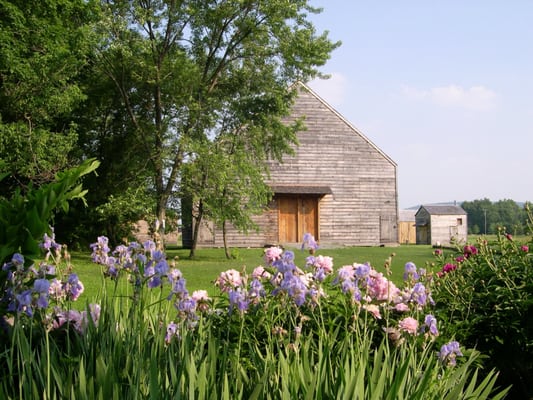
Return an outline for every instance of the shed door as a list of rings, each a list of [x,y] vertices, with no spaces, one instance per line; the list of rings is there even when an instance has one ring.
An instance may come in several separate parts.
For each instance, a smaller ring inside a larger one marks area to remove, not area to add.
[[[279,218],[279,243],[296,243],[301,241],[305,233],[311,233],[318,241],[318,198],[314,197],[290,196],[278,196]]]

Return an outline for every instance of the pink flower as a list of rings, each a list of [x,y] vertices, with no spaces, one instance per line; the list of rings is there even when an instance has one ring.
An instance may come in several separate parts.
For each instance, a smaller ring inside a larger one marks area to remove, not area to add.
[[[522,251],[527,253],[529,251],[529,247],[526,245],[522,245],[521,248]]]
[[[409,311],[409,305],[408,307],[405,303],[401,302],[401,303],[396,304],[394,308],[396,312],[404,312]]]
[[[374,270],[370,270],[367,292],[371,299],[381,301],[386,300],[390,301],[399,294],[399,290],[394,283],[390,281],[380,273]]]
[[[399,329],[408,333],[412,335],[416,335],[418,328],[418,321],[415,319],[411,317],[407,317],[399,321]]]
[[[457,265],[449,263],[448,263],[443,266],[442,270],[437,273],[438,278],[439,277],[442,277],[443,275],[448,273],[457,269]]]
[[[266,270],[263,266],[259,266],[255,268],[252,273],[252,278],[261,280],[262,278],[269,279],[272,277],[271,273]]]
[[[209,303],[210,299],[207,291],[205,290],[197,290],[192,293],[191,297],[197,304],[197,308],[201,311],[205,311],[209,309]]]
[[[464,255],[467,258],[478,253],[478,249],[474,246],[470,245],[468,245],[463,248]]]
[[[270,264],[274,261],[279,260],[283,251],[281,248],[277,247],[269,247],[264,250],[264,256],[267,263]]]
[[[197,290],[192,293],[191,297],[198,302],[201,301],[208,301],[209,299],[208,292],[205,290]]]
[[[63,285],[61,281],[55,278],[51,281],[49,289],[49,294],[52,299],[58,301],[65,298],[66,297],[66,293],[63,287]]]
[[[215,284],[217,286],[224,292],[228,292],[233,289],[242,285],[242,278],[240,273],[233,269],[231,269],[224,272],[220,273],[219,277],[216,279]]]
[[[434,252],[435,255],[438,256],[442,255],[442,253],[443,253],[441,249],[436,249]]]
[[[333,270],[333,261],[332,257],[319,255],[315,258],[314,262],[314,266],[318,268],[322,268],[325,274],[329,274],[334,271]]]
[[[377,319],[381,319],[380,311],[378,306],[374,304],[366,304],[368,305],[363,305],[363,307],[362,308],[369,312],[371,314]]]

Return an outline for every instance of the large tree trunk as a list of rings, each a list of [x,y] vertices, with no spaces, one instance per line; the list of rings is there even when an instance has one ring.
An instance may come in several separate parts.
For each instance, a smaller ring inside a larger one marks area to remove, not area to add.
[[[158,250],[164,251],[165,247],[164,238],[166,222],[165,220],[166,216],[166,201],[162,195],[157,204],[157,211],[156,209],[157,219],[154,229],[154,241]]]
[[[190,252],[189,254],[189,258],[194,258],[198,240],[198,236],[203,216],[203,204],[202,200],[200,200],[198,206],[198,213],[196,218],[194,222],[193,230],[193,234]]]
[[[231,259],[232,257],[230,251],[227,244],[226,229],[226,221],[224,220],[222,224],[223,241],[225,253],[225,255],[227,259]]]

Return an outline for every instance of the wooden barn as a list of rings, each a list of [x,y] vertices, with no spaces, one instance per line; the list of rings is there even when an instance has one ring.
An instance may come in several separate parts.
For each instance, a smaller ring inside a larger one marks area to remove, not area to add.
[[[459,243],[466,243],[467,239],[467,214],[460,206],[454,205],[422,205],[415,214],[416,224],[416,244],[429,244],[435,246],[446,246],[452,244],[452,242]]]
[[[278,244],[289,246],[301,243],[304,233],[312,233],[321,246],[387,245],[398,244],[397,164],[306,85],[298,84],[299,94],[292,109],[291,119],[305,116],[306,130],[298,133],[299,146],[295,150],[295,155],[284,157],[282,163],[271,161],[269,165],[271,174],[268,182],[274,194],[273,199],[263,214],[254,218],[260,228],[259,232],[249,232],[246,236],[232,228],[227,231],[228,245],[232,247],[262,247],[269,244]],[[223,246],[222,232],[207,221],[199,233],[198,247]],[[184,244],[186,247],[189,232],[184,228]]]

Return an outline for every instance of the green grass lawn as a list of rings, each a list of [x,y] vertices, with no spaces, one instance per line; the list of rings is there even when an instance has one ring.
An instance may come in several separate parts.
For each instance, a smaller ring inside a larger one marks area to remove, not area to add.
[[[195,259],[189,259],[189,250],[175,247],[166,249],[167,259],[171,261],[175,260],[176,266],[183,274],[187,282],[187,287],[190,292],[200,289],[206,289],[211,296],[219,293],[213,284],[220,272],[230,269],[234,269],[251,273],[256,266],[263,265],[263,248],[247,249],[232,249],[237,258],[230,260],[226,259],[222,248],[198,249]],[[391,278],[397,285],[401,283],[405,263],[412,260],[418,267],[428,268],[428,264],[433,261],[433,250],[430,246],[420,245],[403,245],[396,247],[350,247],[330,249],[319,249],[315,255],[332,256],[335,269],[347,264],[369,262],[377,271],[385,273],[385,261],[392,256],[391,270],[392,274]],[[80,305],[93,301],[102,290],[104,284],[109,294],[114,288],[114,283],[109,279],[103,279],[101,267],[91,261],[89,252],[73,252],[72,257],[73,271],[77,273],[85,287],[85,291],[78,301]],[[295,264],[302,268],[305,264],[305,260],[309,253],[298,249],[292,249],[295,254]],[[128,284],[122,279],[119,289],[119,293],[124,293],[128,288]]]
[[[187,288],[190,292],[200,289],[207,290],[211,296],[218,294],[218,290],[212,285],[220,272],[230,269],[234,269],[251,273],[256,266],[263,265],[263,248],[243,249],[239,248],[232,249],[235,259],[226,259],[223,248],[214,248],[198,249],[194,259],[189,259],[189,250],[181,248],[169,246],[166,251],[168,261],[175,260],[176,266],[183,274],[187,282]],[[391,278],[397,285],[401,286],[405,262],[412,261],[419,267],[434,271],[436,267],[432,266],[434,249],[428,245],[401,245],[397,247],[357,247],[329,248],[319,249],[315,255],[332,256],[335,269],[347,264],[368,262],[379,272],[386,272],[384,265],[387,259],[391,258]],[[109,279],[103,279],[102,268],[98,265],[91,262],[89,250],[85,252],[72,252],[73,271],[77,273],[85,287],[85,291],[77,303],[81,307],[88,302],[95,300],[105,284],[108,294],[114,290],[114,283]],[[293,247],[296,265],[302,268],[305,264],[305,260],[309,253]],[[127,293],[131,288],[123,278],[120,283],[119,293]],[[524,236],[513,238],[518,241],[526,241],[530,238]],[[478,237],[471,235],[469,242],[475,244]],[[495,240],[496,236],[491,237],[481,236],[485,239]],[[452,250],[444,250],[445,255]]]

